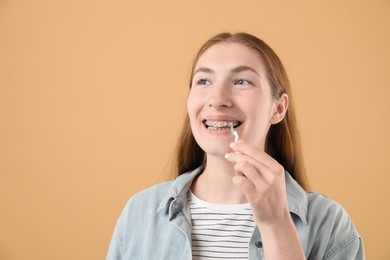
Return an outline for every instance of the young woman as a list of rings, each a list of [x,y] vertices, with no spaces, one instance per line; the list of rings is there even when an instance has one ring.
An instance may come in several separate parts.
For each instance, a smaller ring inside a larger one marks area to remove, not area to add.
[[[129,201],[117,223],[106,259],[286,259],[364,259],[364,253],[361,239],[346,212],[336,203],[319,194],[307,192],[307,185],[288,79],[282,64],[272,49],[260,39],[245,33],[228,34],[224,33],[213,37],[202,46],[193,64],[187,108],[188,113],[178,145],[176,180],[160,184],[137,194]],[[231,134],[234,130],[238,135],[238,140]]]

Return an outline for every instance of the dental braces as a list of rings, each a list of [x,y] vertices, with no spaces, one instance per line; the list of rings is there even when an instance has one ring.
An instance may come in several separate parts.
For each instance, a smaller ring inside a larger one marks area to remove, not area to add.
[[[236,122],[232,122],[216,121],[207,121],[205,122],[206,126],[210,127],[219,128],[224,128],[233,126],[234,127],[238,125],[240,123]]]

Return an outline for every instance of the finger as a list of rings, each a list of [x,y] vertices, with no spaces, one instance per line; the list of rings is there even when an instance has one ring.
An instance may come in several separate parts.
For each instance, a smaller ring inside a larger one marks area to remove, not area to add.
[[[249,178],[254,182],[256,186],[260,182],[259,178],[263,178],[263,182],[270,183],[271,183],[274,177],[272,173],[268,167],[252,158],[246,155],[237,153],[229,153],[225,155],[226,159],[231,162],[236,163],[235,167],[240,167],[240,170],[241,168],[244,175],[245,175]],[[249,166],[256,168],[256,174],[252,174],[252,171],[246,171],[251,167]],[[249,165],[245,164],[250,164],[250,166]]]
[[[244,194],[249,201],[253,200],[260,189],[267,186],[263,179],[261,177],[257,170],[251,164],[246,161],[242,161],[235,164],[234,169],[237,175],[233,179],[233,183],[237,185]],[[241,175],[244,174],[245,176]]]
[[[252,194],[256,194],[256,189],[253,184],[249,179],[244,176],[241,176],[237,175],[233,177],[233,182],[241,191],[247,199],[250,202],[253,196]]]
[[[262,150],[254,146],[247,144],[244,141],[240,140],[238,142],[232,143],[231,143],[230,147],[231,147],[233,151],[243,154],[247,155],[252,158],[266,166],[270,168],[277,167],[275,166],[280,164],[279,163],[265,152]]]
[[[277,179],[277,175],[270,173],[268,169],[264,169],[269,172],[263,172],[254,166],[253,164],[246,160],[241,160],[234,165],[234,170],[236,174],[237,175],[245,177],[247,182],[249,182],[254,186],[256,191],[260,191],[264,190],[264,188],[275,185],[274,184]],[[262,166],[258,166],[259,168],[264,167]],[[254,162],[254,164],[259,164],[256,162]]]
[[[252,164],[245,160],[243,160],[234,164],[234,170],[236,173],[237,174],[242,174],[253,181],[253,182],[257,182],[260,177],[261,179],[261,174]]]
[[[225,153],[225,158],[229,161],[233,163],[238,163],[247,162],[253,166],[257,171],[257,176],[258,174],[262,175],[262,171],[263,173],[266,169],[267,171],[267,167],[254,159],[246,155],[244,155],[240,153],[227,153],[226,155]]]

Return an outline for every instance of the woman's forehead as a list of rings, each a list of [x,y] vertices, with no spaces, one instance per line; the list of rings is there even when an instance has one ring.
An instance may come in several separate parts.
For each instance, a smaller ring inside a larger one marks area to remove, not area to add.
[[[215,68],[225,67],[229,68],[241,66],[246,66],[251,67],[255,70],[261,72],[264,68],[263,62],[260,56],[256,51],[245,45],[241,43],[227,42],[222,42],[213,45],[206,50],[199,58],[193,71],[195,71],[203,67],[212,69]]]

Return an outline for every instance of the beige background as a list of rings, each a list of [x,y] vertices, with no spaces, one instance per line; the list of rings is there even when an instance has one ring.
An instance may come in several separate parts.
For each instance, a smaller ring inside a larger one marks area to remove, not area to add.
[[[284,62],[293,85],[308,171],[313,189],[338,201],[346,208],[364,239],[368,259],[390,260],[390,250],[388,245],[390,210],[389,189],[390,109],[390,0],[268,1],[228,1],[224,0],[192,1],[138,1],[14,0],[0,0],[0,260],[30,259],[104,259],[116,220],[128,198],[138,191],[168,178],[166,168],[176,140],[184,113],[190,65],[196,51],[207,38],[221,31],[246,31],[258,35],[272,46]]]

